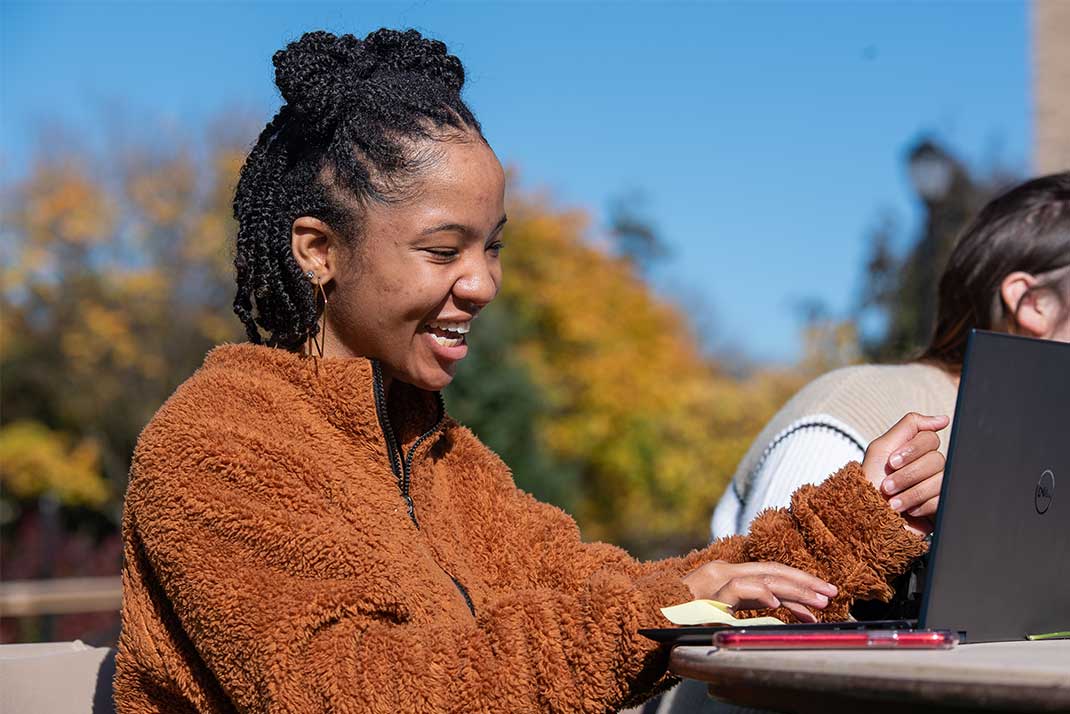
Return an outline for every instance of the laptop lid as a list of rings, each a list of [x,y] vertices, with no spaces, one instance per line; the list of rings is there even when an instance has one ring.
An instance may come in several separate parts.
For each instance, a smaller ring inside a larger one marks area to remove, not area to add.
[[[1070,630],[1070,345],[974,330],[970,337],[957,398],[957,404],[919,620],[920,627],[965,631],[968,642],[1014,640],[1033,634]]]

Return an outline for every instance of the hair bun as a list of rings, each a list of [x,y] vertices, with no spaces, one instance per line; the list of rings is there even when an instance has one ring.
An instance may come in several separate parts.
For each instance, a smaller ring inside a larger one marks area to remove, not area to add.
[[[464,71],[460,60],[449,53],[445,44],[440,41],[425,38],[416,30],[399,31],[383,28],[368,35],[363,44],[364,53],[374,58],[375,75],[408,75],[439,83],[459,92],[464,82]]]
[[[353,64],[353,59],[359,52],[360,41],[351,35],[336,36],[323,30],[304,34],[298,41],[289,43],[285,49],[277,51],[272,58],[275,69],[275,81],[285,102],[301,115],[303,120],[316,124],[333,122],[340,102],[344,71]]]
[[[300,117],[307,130],[317,133],[327,131],[336,124],[339,115],[373,90],[368,83],[380,86],[412,82],[439,84],[459,93],[464,83],[464,71],[460,60],[449,54],[443,42],[424,38],[417,30],[398,31],[382,28],[361,40],[350,34],[338,36],[325,31],[309,32],[274,55],[275,81],[284,99]]]

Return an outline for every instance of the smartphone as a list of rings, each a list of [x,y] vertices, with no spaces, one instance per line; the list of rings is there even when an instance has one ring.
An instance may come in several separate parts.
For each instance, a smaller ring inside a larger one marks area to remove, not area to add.
[[[803,649],[950,649],[959,643],[959,634],[946,630],[891,630],[817,631],[783,630],[748,631],[744,629],[718,631],[713,636],[713,645],[727,649],[762,649],[766,650]]]

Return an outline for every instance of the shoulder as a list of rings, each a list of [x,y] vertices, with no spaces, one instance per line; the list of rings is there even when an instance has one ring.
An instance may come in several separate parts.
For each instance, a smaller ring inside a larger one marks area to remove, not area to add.
[[[255,359],[228,349],[236,346],[224,345],[209,352],[202,366],[180,385],[154,415],[142,434],[142,438],[164,432],[199,431],[213,427],[225,427],[226,432],[244,426],[266,428],[278,423],[277,417],[288,412],[298,397],[298,390],[266,365],[258,364]]]
[[[822,413],[831,409],[834,416],[844,416],[837,413],[837,407],[865,411],[884,408],[893,405],[908,404],[916,400],[916,394],[937,391],[953,391],[953,383],[937,367],[916,363],[888,365],[855,365],[834,370],[815,379],[798,392],[788,403],[798,414],[809,413]]]
[[[797,394],[785,408],[788,417],[781,426],[800,418],[818,415],[833,418],[855,429],[866,444],[884,432],[907,412],[938,414],[950,414],[954,409],[957,390],[950,376],[937,367],[920,363],[893,365],[865,365],[842,368],[826,374],[813,381]]]
[[[297,388],[265,365],[259,365],[247,353],[235,352],[235,346],[228,345],[211,350],[200,368],[179,386],[155,414],[140,434],[133,456],[131,484],[138,480],[160,476],[176,484],[197,473],[224,472],[227,463],[266,460],[271,454],[292,453],[299,460],[301,447],[295,441],[295,425],[302,422],[301,414],[307,412]]]
[[[869,390],[897,378],[896,374],[901,368],[897,365],[852,365],[831,371],[818,377],[806,385],[798,394],[796,398],[817,403],[823,403],[832,401],[860,390]]]
[[[843,438],[862,448],[879,432],[873,433],[874,424],[882,423],[889,399],[893,400],[895,409],[903,398],[898,394],[904,381],[909,380],[913,365],[853,365],[830,371],[814,379],[796,392],[770,420],[755,440],[737,469],[736,480],[752,472],[774,446],[783,444],[793,434],[818,432],[830,438]]]

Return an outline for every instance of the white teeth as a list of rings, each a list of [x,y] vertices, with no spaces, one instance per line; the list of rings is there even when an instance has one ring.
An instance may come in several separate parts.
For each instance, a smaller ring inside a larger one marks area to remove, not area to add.
[[[470,331],[470,321],[460,322],[433,321],[429,323],[429,328],[430,327],[463,335]]]
[[[464,337],[452,338],[448,338],[442,337],[433,333],[429,333],[434,340],[440,345],[449,347],[458,346],[464,343]]]

